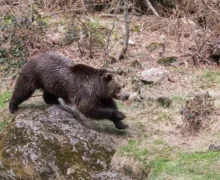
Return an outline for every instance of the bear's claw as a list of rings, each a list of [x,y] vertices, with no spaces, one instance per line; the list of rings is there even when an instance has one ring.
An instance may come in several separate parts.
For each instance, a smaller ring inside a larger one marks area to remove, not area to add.
[[[125,129],[129,127],[128,125],[124,124],[120,121],[115,121],[117,122],[114,122],[116,128],[119,129]]]

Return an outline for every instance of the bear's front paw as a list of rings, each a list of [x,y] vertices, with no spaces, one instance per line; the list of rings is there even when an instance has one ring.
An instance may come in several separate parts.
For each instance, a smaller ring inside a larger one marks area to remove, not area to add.
[[[122,120],[126,117],[124,113],[118,111],[116,114],[116,119],[118,120]]]
[[[125,129],[129,127],[128,125],[124,124],[120,121],[115,121],[117,122],[114,122],[116,128],[119,129]]]

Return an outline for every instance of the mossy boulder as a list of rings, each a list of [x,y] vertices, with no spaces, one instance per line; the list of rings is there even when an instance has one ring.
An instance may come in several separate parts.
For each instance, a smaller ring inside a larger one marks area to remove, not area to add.
[[[33,110],[23,113],[17,115],[14,120],[4,131],[0,136],[0,179],[37,179],[42,180],[46,179],[50,180],[75,179],[112,179],[121,179],[120,175],[116,172],[112,172],[110,169],[111,158],[115,152],[116,145],[113,140],[107,135],[87,128],[74,118],[73,115],[61,109],[57,106],[53,106],[45,111],[39,110]]]

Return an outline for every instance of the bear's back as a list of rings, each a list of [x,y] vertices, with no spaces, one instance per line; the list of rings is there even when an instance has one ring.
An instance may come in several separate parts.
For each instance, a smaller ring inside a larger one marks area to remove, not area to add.
[[[33,64],[36,64],[38,68],[48,67],[46,68],[55,66],[62,67],[69,67],[74,65],[74,62],[70,59],[66,57],[56,53],[52,52],[48,53],[45,53],[37,56],[30,61],[35,61],[35,63]]]

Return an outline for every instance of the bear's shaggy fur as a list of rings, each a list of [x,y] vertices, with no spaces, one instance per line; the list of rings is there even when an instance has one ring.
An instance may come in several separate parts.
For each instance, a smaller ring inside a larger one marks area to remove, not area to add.
[[[18,110],[18,105],[30,97],[36,89],[43,89],[43,99],[48,104],[59,104],[58,98],[62,98],[67,104],[72,104],[83,114],[88,117],[96,119],[107,119],[112,120],[118,129],[124,129],[128,127],[120,121],[125,118],[124,114],[118,110],[117,106],[113,98],[121,98],[127,99],[128,97],[121,96],[121,90],[122,86],[117,79],[117,74],[105,69],[98,69],[82,64],[76,64],[71,60],[65,57],[55,53],[45,53],[47,54],[42,54],[30,60],[23,68],[17,80],[15,87],[9,106],[11,113],[13,113]]]

